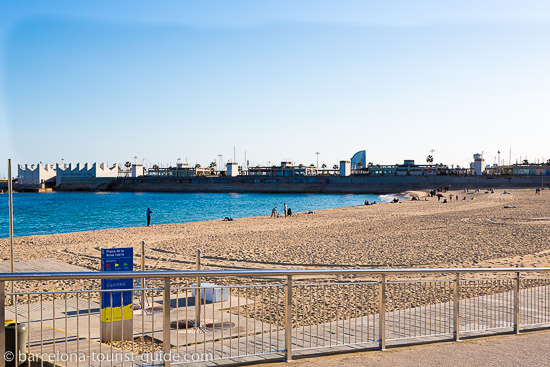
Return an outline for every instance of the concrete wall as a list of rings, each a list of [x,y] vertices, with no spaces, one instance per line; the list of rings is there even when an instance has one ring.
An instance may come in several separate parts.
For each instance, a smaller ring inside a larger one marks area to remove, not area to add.
[[[235,192],[278,193],[376,193],[380,194],[395,193],[410,190],[420,190],[431,189],[443,186],[450,186],[454,189],[473,188],[490,188],[541,187],[541,177],[531,176],[518,177],[512,176],[494,178],[485,176],[478,177],[474,176],[422,176],[418,177],[408,176],[380,176],[376,177],[364,176],[353,176],[345,177],[333,176],[277,177],[240,176],[238,177],[204,177],[182,178],[118,178],[115,184],[110,185],[109,190],[122,191],[193,192]],[[90,185],[90,191],[98,188]],[[71,189],[69,187],[62,185],[62,189]],[[78,190],[83,190],[86,186],[80,186]]]

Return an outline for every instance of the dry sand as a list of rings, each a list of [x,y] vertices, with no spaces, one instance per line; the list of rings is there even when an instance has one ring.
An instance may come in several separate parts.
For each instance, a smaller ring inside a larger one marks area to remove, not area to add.
[[[288,218],[253,217],[227,222],[221,220],[38,236],[18,237],[15,241],[15,259],[22,260],[50,258],[94,270],[100,270],[100,248],[133,246],[136,255],[140,253],[140,242],[146,240],[146,270],[193,269],[196,249],[202,249],[204,269],[257,268],[366,267],[550,267],[550,191],[544,190],[539,197],[533,189],[506,190],[511,194],[506,194],[500,189],[494,193],[453,191],[443,195],[448,199],[450,194],[459,196],[460,200],[454,200],[444,203],[421,192],[405,193],[420,196],[421,200],[322,210],[317,211],[313,214],[297,213]],[[424,290],[425,297],[396,291],[402,301],[395,301],[388,307],[396,308],[447,299],[447,295],[434,298],[432,291]],[[51,283],[18,283],[18,289],[27,291],[32,290],[51,289]],[[8,261],[9,239],[1,238],[0,243],[0,259]],[[359,299],[351,302],[366,312],[372,312],[375,303]],[[54,284],[57,290],[78,288],[82,286],[73,280]],[[343,305],[331,304],[333,311],[325,319],[336,317],[346,309]],[[252,283],[246,279],[218,280],[219,284]],[[280,310],[276,307],[269,312],[268,320],[279,319]],[[343,284],[338,292],[345,296],[349,291]],[[356,281],[360,277],[345,277],[338,280]],[[306,314],[313,314],[311,307],[302,310]],[[136,256],[135,267],[139,268],[140,258]],[[255,294],[265,302],[267,295]],[[308,297],[318,299],[314,291]]]
[[[500,190],[494,194],[453,192],[468,199],[445,203],[429,197],[426,201],[408,201],[397,204],[388,203],[317,211],[313,214],[296,213],[292,217],[274,219],[267,216],[236,219],[233,223],[221,220],[48,235],[19,237],[15,239],[15,259],[22,260],[50,258],[99,271],[100,248],[133,246],[138,255],[142,239],[146,241],[148,269],[193,269],[196,248],[201,248],[206,268],[333,267],[343,266],[360,267],[525,266],[539,266],[550,265],[550,191],[546,190],[536,197],[533,190],[508,190],[511,194],[506,195]],[[7,237],[0,240],[0,260],[9,261],[9,245]],[[516,206],[508,210],[504,206]]]

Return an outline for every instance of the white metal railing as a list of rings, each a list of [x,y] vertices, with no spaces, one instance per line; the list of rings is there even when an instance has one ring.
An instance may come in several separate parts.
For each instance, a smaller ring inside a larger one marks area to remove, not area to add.
[[[257,356],[274,356],[290,361],[296,352],[317,349],[329,350],[336,346],[357,345],[382,349],[389,345],[429,338],[436,340],[458,340],[462,337],[488,331],[519,333],[520,328],[550,326],[550,268],[504,269],[338,269],[150,271],[134,272],[31,273],[0,273],[0,323],[10,320],[27,325],[26,340],[19,340],[15,333],[15,344],[27,346],[27,354],[16,358],[25,358],[29,365],[33,358],[55,355],[55,364],[68,366],[117,365],[137,365],[162,362],[166,365],[198,361]],[[108,293],[111,300],[124,296],[124,292],[131,292],[133,313],[131,323],[111,323],[100,333],[100,293]],[[99,280],[109,278],[135,278],[133,289],[101,291]],[[6,356],[6,328],[0,328],[0,355]],[[48,291],[32,292],[24,290],[39,281]],[[116,341],[113,334],[128,335],[127,341]],[[15,291],[6,293],[6,283],[13,283]],[[75,290],[62,290],[65,281]],[[0,358],[0,367],[5,367],[5,358]],[[70,359],[74,354],[84,358]]]

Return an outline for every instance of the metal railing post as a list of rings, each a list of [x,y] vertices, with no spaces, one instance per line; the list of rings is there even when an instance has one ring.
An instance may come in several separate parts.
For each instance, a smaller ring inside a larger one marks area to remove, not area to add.
[[[460,341],[460,307],[459,303],[460,299],[460,273],[456,273],[456,278],[453,289],[454,291],[453,299],[454,297],[453,314],[453,323],[454,327],[455,341]]]
[[[386,274],[381,274],[381,280],[379,284],[379,334],[380,338],[379,343],[379,347],[382,351],[386,350],[386,337],[385,333],[386,329],[385,325],[386,303]]]
[[[146,290],[145,278],[141,278],[141,286],[142,290],[141,293],[141,297],[142,315],[145,315],[146,309],[146,301],[145,288]],[[141,271],[144,272],[145,270],[145,246],[146,242],[142,240],[141,245]],[[144,317],[142,317],[142,330],[144,330]]]
[[[285,360],[288,362],[292,361],[292,276],[287,274],[287,283],[285,289]]]
[[[4,357],[6,352],[5,347],[6,346],[5,339],[5,282],[0,280],[0,367],[5,367],[5,362],[6,362]]]
[[[514,287],[514,332],[517,334],[521,333],[520,332],[520,298],[519,294],[520,290],[520,272],[517,272]]]
[[[171,350],[170,331],[170,282],[170,278],[164,278],[163,301],[163,356],[164,366],[170,366],[170,354]]]
[[[197,277],[196,281],[195,300],[195,327],[198,328],[201,326],[201,306],[200,308],[201,302],[201,277]],[[201,270],[201,250],[197,248],[196,259],[196,270]]]

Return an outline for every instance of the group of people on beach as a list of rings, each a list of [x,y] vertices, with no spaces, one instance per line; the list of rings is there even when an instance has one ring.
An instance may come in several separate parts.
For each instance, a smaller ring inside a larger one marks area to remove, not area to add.
[[[441,187],[434,189],[429,192],[429,196],[432,197],[434,197],[440,195],[439,193],[445,193],[449,191],[450,187],[451,186],[441,186]]]
[[[283,205],[283,211],[285,219],[288,216],[292,216],[292,212],[291,208],[287,208],[287,204],[285,202]],[[274,207],[271,214],[272,219],[273,217],[278,218],[279,216],[279,214],[277,210],[277,207]]]

